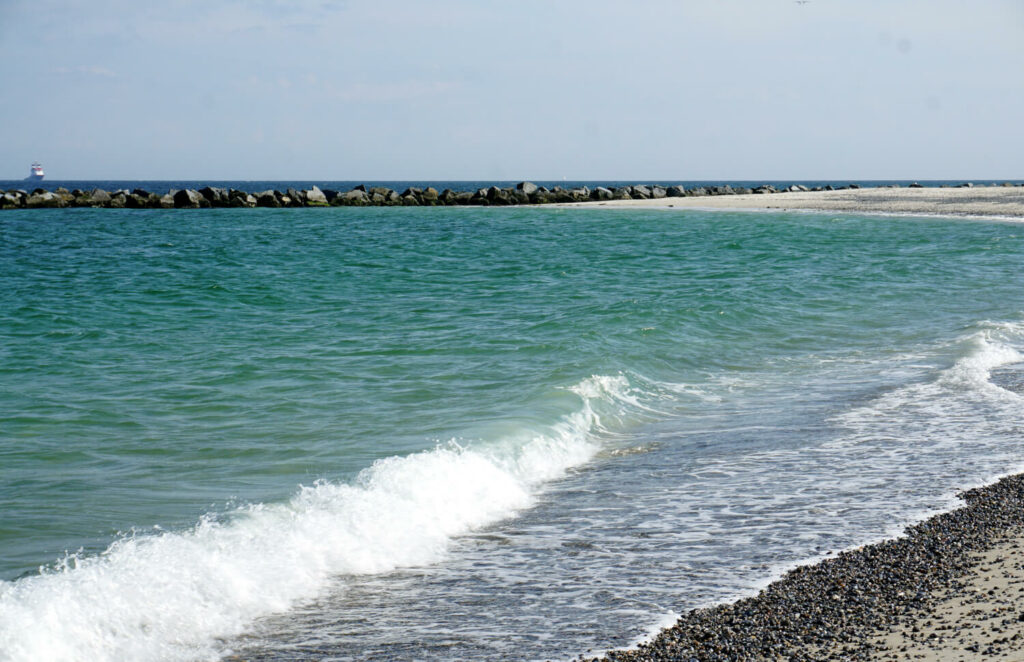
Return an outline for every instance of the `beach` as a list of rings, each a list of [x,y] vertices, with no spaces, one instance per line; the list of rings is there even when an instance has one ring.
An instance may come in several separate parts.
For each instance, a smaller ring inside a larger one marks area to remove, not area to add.
[[[1016,475],[961,494],[966,505],[908,528],[904,537],[843,552],[815,564],[795,568],[753,598],[689,612],[651,641],[632,651],[609,653],[606,662],[678,660],[952,660],[1021,659],[1024,639],[1024,475]]]
[[[636,200],[612,200],[600,202],[570,203],[574,206],[598,206],[636,208],[649,207],[789,211],[805,210],[892,214],[917,214],[980,217],[1024,217],[1024,186],[974,186],[959,188],[873,188],[826,191],[800,191],[763,194],[753,194]]]

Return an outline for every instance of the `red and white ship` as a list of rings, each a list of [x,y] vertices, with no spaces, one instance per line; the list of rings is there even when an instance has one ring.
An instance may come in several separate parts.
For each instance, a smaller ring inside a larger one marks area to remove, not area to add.
[[[30,174],[25,181],[43,181],[45,174],[43,168],[41,164],[37,162],[30,165]]]

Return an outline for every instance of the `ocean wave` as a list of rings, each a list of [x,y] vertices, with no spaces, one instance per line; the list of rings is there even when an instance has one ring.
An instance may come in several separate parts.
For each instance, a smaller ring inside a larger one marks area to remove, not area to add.
[[[221,517],[205,516],[191,530],[122,537],[96,556],[71,555],[35,576],[0,584],[0,660],[11,662],[81,660],[180,660],[215,659],[225,653],[219,641],[242,633],[253,620],[318,596],[333,576],[379,572],[434,563],[444,558],[452,538],[504,519],[533,504],[539,487],[592,458],[600,449],[606,418],[622,418],[628,409],[644,407],[624,376],[593,376],[568,389],[579,396],[579,407],[544,429],[520,432],[516,437],[463,445],[452,442],[428,451],[378,460],[349,484],[322,481],[301,488],[287,503],[248,505]]]

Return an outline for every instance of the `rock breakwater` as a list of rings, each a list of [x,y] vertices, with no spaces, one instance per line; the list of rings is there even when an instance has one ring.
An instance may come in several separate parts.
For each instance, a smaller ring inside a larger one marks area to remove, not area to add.
[[[347,191],[313,188],[305,190],[288,189],[251,192],[207,186],[200,189],[171,190],[162,194],[141,189],[108,191],[101,189],[88,190],[59,188],[54,191],[41,189],[0,191],[0,209],[64,208],[68,207],[142,209],[250,208],[261,207],[277,208],[347,206],[503,206],[601,201],[779,193],[779,189],[767,184],[753,188],[735,187],[729,185],[686,187],[682,186],[634,185],[611,188],[604,187],[548,188],[528,182],[522,182],[514,187],[491,187],[472,190],[409,188],[399,191],[384,187],[368,187],[361,185]],[[802,185],[791,185],[785,191],[812,191],[835,190],[832,186],[810,188]]]

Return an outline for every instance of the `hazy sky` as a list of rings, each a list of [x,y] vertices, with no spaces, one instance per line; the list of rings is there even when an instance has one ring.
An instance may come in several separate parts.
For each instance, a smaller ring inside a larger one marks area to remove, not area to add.
[[[809,0],[600,1],[303,0],[0,0],[0,179],[24,177],[32,160],[43,162],[49,179],[543,179],[1024,178],[1024,0]]]

